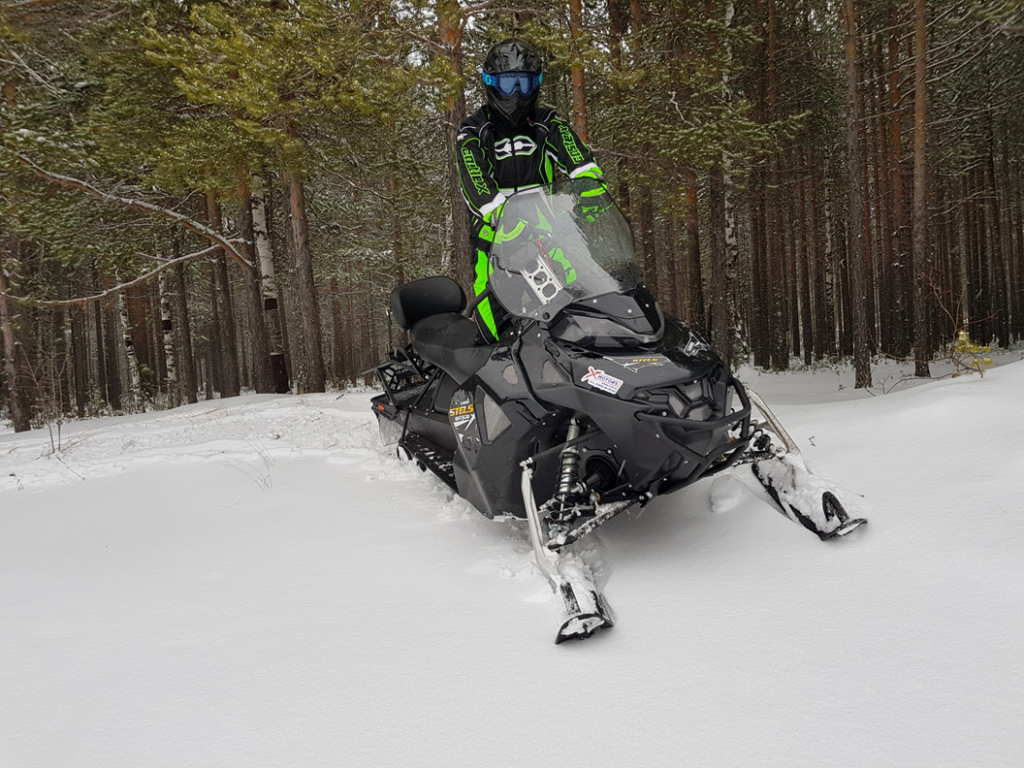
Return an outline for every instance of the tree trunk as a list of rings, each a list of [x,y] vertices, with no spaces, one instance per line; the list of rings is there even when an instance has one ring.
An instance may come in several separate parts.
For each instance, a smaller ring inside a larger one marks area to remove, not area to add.
[[[218,250],[212,260],[213,294],[217,309],[221,381],[221,397],[233,397],[240,395],[238,353],[233,306],[227,269],[226,256],[222,250]],[[222,231],[222,217],[221,206],[214,193],[207,193],[207,213],[210,226],[217,231]]]
[[[863,281],[866,306],[865,310],[868,333],[869,354],[874,353],[877,342],[877,313],[875,269],[874,246],[872,234],[872,206],[867,201],[873,200],[871,186],[868,157],[870,146],[867,129],[870,123],[862,90],[858,87],[858,96],[861,100],[858,143],[861,150],[861,173],[863,224],[862,240],[864,252]]]
[[[89,368],[87,356],[88,344],[88,336],[86,330],[88,316],[85,309],[80,306],[74,306],[70,311],[72,357],[76,410],[78,417],[82,419],[85,415],[88,400]]]
[[[797,200],[797,211],[795,232],[798,273],[797,277],[800,284],[800,318],[802,329],[804,364],[809,366],[813,363],[814,337],[813,287],[814,269],[807,228],[806,173],[804,150],[798,147]]]
[[[894,6],[890,24],[893,30],[888,42],[888,83],[889,105],[888,141],[890,162],[888,168],[892,202],[891,259],[894,266],[891,290],[895,296],[893,339],[893,353],[900,357],[906,357],[910,351],[910,341],[906,319],[913,283],[909,274],[906,241],[908,228],[906,219],[903,163],[901,68],[898,17]]]
[[[3,254],[0,252],[0,333],[3,339],[4,365],[3,369],[11,417],[15,432],[29,431],[31,427],[29,413],[24,403],[20,386],[18,360],[19,346],[16,340],[12,320],[11,306],[13,302],[8,301],[7,293],[10,285],[5,268]]]
[[[172,306],[176,329],[177,348],[180,352],[179,364],[182,393],[187,403],[198,403],[198,382],[191,334],[184,269],[186,265],[178,264],[173,269],[173,299]],[[180,244],[176,239],[174,243],[175,253]]]
[[[457,161],[457,137],[459,129],[467,114],[467,109],[463,79],[463,67],[462,44],[463,40],[462,9],[459,0],[436,0],[435,11],[438,21],[438,32],[442,50],[448,59],[452,80],[451,92],[444,118],[444,135],[448,172],[448,194],[451,220],[450,225],[451,238],[450,251],[446,256],[447,266],[454,273],[456,280],[465,286],[472,285],[474,279],[475,253],[471,253],[469,226],[469,214],[463,197]]]
[[[867,308],[868,304],[864,238],[865,226],[863,187],[861,182],[862,166],[862,153],[859,139],[860,109],[858,90],[858,69],[856,45],[856,22],[854,0],[843,0],[842,13],[847,94],[847,174],[849,186],[849,223],[847,229],[848,257],[855,377],[855,388],[867,388],[871,386],[870,343]]]
[[[785,251],[780,222],[781,207],[778,200],[780,182],[778,157],[773,155],[769,160],[768,173],[768,183],[764,190],[766,275],[768,288],[768,319],[770,366],[772,370],[780,371],[789,369],[790,350],[788,340],[788,319],[786,303],[787,296]],[[776,15],[776,0],[767,0],[767,122],[772,124],[777,118],[778,89]]]
[[[742,333],[742,319],[739,312],[738,280],[739,276],[739,249],[733,190],[730,178],[730,165],[728,155],[722,152],[717,169],[721,176],[721,192],[723,239],[723,274],[724,278],[723,293],[726,303],[726,315],[728,319],[728,340],[730,360],[730,367],[735,368],[745,342]],[[730,105],[735,101],[730,84],[732,60],[731,44],[725,43],[726,55],[721,74],[726,100]],[[730,1],[726,3],[724,23],[727,28],[731,26],[735,13],[734,4]]]
[[[645,179],[639,186],[639,199],[637,221],[639,225],[643,272],[647,286],[655,297],[661,300],[659,293],[658,268],[655,250],[655,223],[653,199],[650,183]],[[644,161],[645,166],[649,165]]]
[[[344,376],[345,362],[345,329],[342,317],[340,284],[337,275],[330,277],[330,305],[332,329],[331,360],[331,367],[333,378],[340,382]]]
[[[833,213],[831,187],[826,181],[824,192],[823,221],[824,249],[823,264],[824,268],[823,287],[824,318],[829,350],[837,357],[842,356],[842,346],[840,330],[842,324],[840,270],[836,254],[833,221]]]
[[[166,394],[169,390],[169,366],[175,366],[174,356],[173,332],[170,337],[171,343],[169,351],[163,329],[163,302],[159,275],[157,280],[150,283],[149,298],[149,305],[152,310],[149,319],[150,344],[156,352],[155,389]],[[169,275],[162,273],[166,286]]]
[[[214,261],[210,259],[207,263],[206,275],[208,283],[210,311],[205,344],[207,395],[207,399],[212,399],[211,386],[214,391],[223,394],[225,390],[222,347],[223,343],[222,336],[223,325],[220,319],[220,303],[217,296],[217,284],[216,267]]]
[[[303,336],[305,354],[303,367],[306,373],[304,390],[308,392],[325,392],[326,378],[323,355],[323,345],[318,296],[313,272],[312,255],[309,244],[306,214],[304,181],[300,172],[290,165],[285,165],[284,178],[289,187],[289,205],[298,306]]]
[[[0,233],[0,334],[3,338],[4,360],[4,375],[13,425],[16,432],[26,431],[30,429],[30,417],[19,382],[18,346],[14,332],[12,312],[13,302],[9,302],[6,295],[11,285],[5,270],[3,249],[5,245],[10,246],[11,258],[17,259],[17,239],[13,236]],[[13,111],[17,102],[17,85],[13,79],[6,79],[3,84],[3,95],[5,104]],[[7,242],[2,242],[5,237]]]
[[[622,40],[628,30],[628,18],[623,8],[624,0],[608,0],[610,66],[614,76],[618,76],[621,72],[623,63],[622,58],[623,51]],[[630,217],[629,188],[626,179],[628,175],[628,163],[626,157],[618,157],[615,161],[618,171],[619,182],[616,195],[617,202],[627,219]],[[616,82],[612,89],[612,102],[616,108],[621,108],[623,101],[623,88]]]
[[[108,389],[108,402],[113,410],[120,411],[122,407],[122,392],[115,316],[112,299],[107,299],[103,302],[104,312],[103,320],[106,366],[106,373]],[[112,287],[112,283],[108,275],[104,274],[103,279],[104,290]]]
[[[752,189],[760,191],[754,195],[750,206],[751,260],[751,287],[750,338],[755,364],[763,367],[768,365],[770,359],[767,309],[767,275],[765,233],[766,229],[764,205],[764,195],[760,193],[764,186],[764,171],[758,168],[752,175]]]
[[[99,398],[104,402],[109,403],[109,391],[107,377],[106,355],[104,346],[103,313],[103,302],[96,302],[93,307],[94,319],[94,329],[96,349],[96,376]],[[91,284],[95,289],[99,284],[95,269],[93,267]]]
[[[791,191],[781,193],[778,202],[778,216],[777,229],[779,240],[780,253],[782,257],[782,274],[784,301],[784,309],[786,320],[787,354],[790,359],[797,358],[801,355],[800,318],[799,313],[799,291],[798,287],[794,231],[793,198]],[[790,160],[784,159],[787,167],[791,165]]]
[[[240,213],[240,227],[242,236],[245,242],[243,248],[247,259],[253,263],[253,269],[244,269],[244,299],[248,323],[246,335],[251,344],[252,356],[253,388],[259,393],[268,393],[274,391],[274,387],[265,313],[263,307],[260,272],[262,259],[255,254],[257,247],[257,238],[254,211],[254,202],[248,181],[244,179],[239,183]]]
[[[254,175],[252,187],[252,215],[255,249],[259,261],[260,285],[267,332],[268,352],[270,363],[273,391],[279,394],[289,393],[291,388],[285,358],[282,319],[276,282],[272,246],[269,230],[265,189],[261,177]]]
[[[688,172],[686,176],[685,189],[686,198],[684,219],[686,233],[685,260],[686,278],[684,282],[686,314],[688,322],[705,334],[709,329],[705,309],[703,290],[700,242],[697,180],[695,174]]]
[[[585,88],[585,77],[582,56],[582,47],[579,39],[581,34],[583,23],[583,5],[582,0],[569,0],[569,32],[572,45],[572,63],[570,72],[572,84],[572,119],[574,130],[584,143],[588,142],[586,99]]]
[[[354,342],[356,337],[355,332],[356,325],[355,294],[352,271],[348,269],[346,277],[346,299],[345,303],[346,311],[346,325],[347,337],[350,342],[346,347],[344,351],[345,377],[352,386],[356,384],[356,374],[359,370],[357,363],[355,346]]]
[[[735,356],[733,337],[730,326],[729,287],[727,277],[727,258],[725,196],[723,172],[720,164],[716,163],[709,172],[709,206],[711,241],[710,255],[711,267],[711,341],[728,368],[732,369]]]
[[[931,279],[930,256],[928,252],[928,223],[926,189],[926,101],[927,51],[926,0],[915,0],[915,97],[914,138],[913,241],[912,274],[915,287],[914,304],[914,343],[915,375],[919,377],[930,377],[929,360],[931,356],[928,328],[929,323],[925,295],[925,282]]]
[[[136,412],[144,410],[139,363],[132,337],[132,325],[130,321],[124,292],[119,292],[117,300],[118,316],[120,321],[122,342],[126,353],[129,382],[129,412]]]
[[[160,302],[160,323],[166,367],[166,374],[168,401],[172,407],[179,404],[180,390],[176,360],[174,338],[174,329],[170,290],[170,276],[166,269],[159,274],[158,283]]]

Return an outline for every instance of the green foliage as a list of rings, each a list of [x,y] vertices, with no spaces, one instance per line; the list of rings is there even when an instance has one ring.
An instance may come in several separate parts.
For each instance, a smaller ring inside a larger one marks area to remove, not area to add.
[[[991,347],[977,344],[971,341],[967,328],[958,331],[956,340],[948,345],[945,351],[945,358],[954,364],[953,378],[962,375],[977,372],[983,377],[983,368],[994,364],[993,360],[989,355],[992,351]]]
[[[221,131],[235,139],[249,139],[298,161],[307,157],[307,136],[324,122],[379,113],[387,119],[388,98],[393,96],[390,79],[380,76],[379,58],[388,54],[379,47],[386,44],[373,13],[337,3],[305,0],[293,3],[257,2],[195,5],[190,11],[188,31],[162,31],[155,26],[147,28],[144,40],[150,59],[178,70],[174,82],[188,103],[197,107],[200,119],[222,122]]]

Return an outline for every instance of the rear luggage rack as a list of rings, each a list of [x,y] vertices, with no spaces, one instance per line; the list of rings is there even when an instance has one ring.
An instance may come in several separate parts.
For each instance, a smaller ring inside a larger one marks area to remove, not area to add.
[[[375,372],[389,403],[395,405],[407,403],[421,395],[436,368],[419,357],[411,347],[397,348],[391,353],[388,361],[363,373]]]

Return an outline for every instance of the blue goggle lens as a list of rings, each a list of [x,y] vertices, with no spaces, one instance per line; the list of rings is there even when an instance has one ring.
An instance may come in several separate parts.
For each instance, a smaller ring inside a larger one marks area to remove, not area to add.
[[[522,95],[530,95],[540,86],[542,79],[542,73],[520,72],[505,72],[492,75],[483,72],[483,80],[486,85],[496,87],[499,92],[506,96],[511,96],[517,88]]]

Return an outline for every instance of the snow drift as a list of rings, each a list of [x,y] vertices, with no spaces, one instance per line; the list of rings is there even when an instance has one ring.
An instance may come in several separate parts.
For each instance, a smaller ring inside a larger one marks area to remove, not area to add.
[[[834,372],[763,376],[751,383],[778,413],[812,467],[861,495],[870,526],[826,544],[784,518],[746,484],[728,483],[703,482],[611,521],[598,532],[587,555],[618,618],[617,627],[580,644],[551,644],[559,606],[535,566],[523,527],[487,521],[435,480],[380,448],[366,393],[221,399],[171,411],[67,424],[57,453],[45,431],[0,434],[0,766],[540,766],[552,765],[1019,766],[1024,755],[1024,653],[1024,455],[1023,362],[972,377],[941,381],[884,396],[838,388]]]

